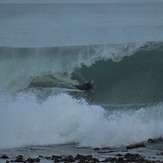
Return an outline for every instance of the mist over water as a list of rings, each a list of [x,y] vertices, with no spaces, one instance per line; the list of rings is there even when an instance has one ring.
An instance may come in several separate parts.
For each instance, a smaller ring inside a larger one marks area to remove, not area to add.
[[[114,3],[93,4],[45,4],[27,4],[6,4],[0,5],[0,97],[0,141],[0,148],[8,148],[32,145],[64,144],[73,143],[79,146],[85,147],[89,146],[94,147],[117,146],[126,145],[135,142],[145,141],[149,138],[163,137],[163,70],[162,66],[163,60],[163,52],[162,19],[163,13],[162,9],[163,5],[161,2],[157,3],[130,3]],[[96,86],[93,93],[87,93],[75,89],[72,84],[83,83],[91,79],[94,79]]]

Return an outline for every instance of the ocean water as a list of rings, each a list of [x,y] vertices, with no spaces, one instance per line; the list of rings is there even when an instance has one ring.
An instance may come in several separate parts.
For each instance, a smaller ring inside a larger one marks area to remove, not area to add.
[[[151,138],[156,138],[163,137],[163,44],[163,3],[160,1],[131,1],[109,1],[101,3],[88,2],[82,3],[73,2],[69,3],[62,1],[62,3],[26,4],[21,3],[13,4],[0,4],[0,141],[0,148],[9,148],[33,145],[53,145],[74,143],[78,146],[85,147],[102,147],[109,146],[113,147],[125,145],[135,142],[145,141]],[[90,93],[77,90],[71,85],[77,83],[83,83],[93,78],[96,86],[94,92]]]

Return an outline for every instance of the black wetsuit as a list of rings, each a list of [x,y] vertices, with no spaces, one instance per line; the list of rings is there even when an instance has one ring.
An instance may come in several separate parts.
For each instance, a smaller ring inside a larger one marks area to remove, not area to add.
[[[82,85],[83,90],[92,90],[93,89],[93,85],[90,84],[90,83],[86,83]]]
[[[83,90],[88,91],[93,90],[94,87],[95,86],[89,83],[86,83],[82,85],[75,85],[75,87],[81,90]]]

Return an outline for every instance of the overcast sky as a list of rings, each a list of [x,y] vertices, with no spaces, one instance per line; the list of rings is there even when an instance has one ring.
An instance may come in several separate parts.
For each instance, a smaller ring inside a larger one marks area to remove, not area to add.
[[[163,2],[163,0],[0,0],[0,3],[103,3],[116,2],[114,3],[119,2],[137,2],[135,3],[140,2],[155,2],[153,3],[159,2]]]

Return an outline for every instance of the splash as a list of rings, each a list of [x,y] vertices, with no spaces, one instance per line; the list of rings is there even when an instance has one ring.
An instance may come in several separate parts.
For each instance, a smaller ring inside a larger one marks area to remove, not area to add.
[[[162,103],[155,106],[150,106],[146,108],[142,108],[135,110],[131,109],[112,112],[108,110],[104,110],[102,107],[95,105],[90,105],[83,100],[77,100],[66,94],[60,94],[56,96],[52,96],[42,103],[38,103],[34,96],[25,94],[20,94],[15,101],[2,104],[0,110],[0,132],[1,130],[0,139],[0,148],[6,148],[17,147],[31,145],[63,144],[75,143],[82,147],[89,146],[93,147],[116,146],[126,145],[133,142],[137,142],[145,140],[149,138],[159,137],[163,136],[163,129],[162,131],[163,120]]]

